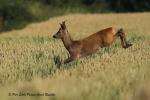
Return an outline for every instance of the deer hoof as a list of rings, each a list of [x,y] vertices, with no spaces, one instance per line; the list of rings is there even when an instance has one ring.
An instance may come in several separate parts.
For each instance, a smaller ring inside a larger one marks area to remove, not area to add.
[[[126,49],[127,48],[128,48],[134,44],[126,44],[126,46],[122,47]]]

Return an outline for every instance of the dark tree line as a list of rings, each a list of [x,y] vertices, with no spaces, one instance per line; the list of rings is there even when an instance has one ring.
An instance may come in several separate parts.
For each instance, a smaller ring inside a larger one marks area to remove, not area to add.
[[[53,6],[61,7],[66,6],[70,6],[68,5],[75,6],[79,6],[77,5],[81,6],[88,7],[90,6],[99,9],[101,9],[101,7],[107,7],[104,9],[109,9],[110,11],[117,12],[135,12],[150,11],[150,0],[38,0],[46,4]],[[97,11],[95,8],[95,12],[97,12]]]
[[[87,13],[96,13],[115,12],[139,12],[150,11],[150,0],[0,0],[0,31],[4,30],[8,30],[14,28],[18,28],[23,25],[34,20],[34,21],[44,19],[44,16],[48,16],[49,17],[58,15],[66,13],[74,12]]]

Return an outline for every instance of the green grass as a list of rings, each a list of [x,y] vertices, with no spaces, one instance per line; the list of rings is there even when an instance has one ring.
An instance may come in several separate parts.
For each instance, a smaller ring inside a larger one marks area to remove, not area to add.
[[[150,77],[150,36],[148,32],[148,27],[143,25],[149,25],[148,19],[149,13],[142,14],[127,14],[97,15],[87,15],[90,21],[92,17],[96,23],[89,22],[82,19],[83,22],[84,23],[78,21],[77,25],[75,21],[70,25],[69,29],[76,30],[69,32],[74,39],[78,39],[86,37],[94,30],[95,26],[97,27],[97,30],[102,29],[105,24],[110,25],[114,23],[114,26],[119,26],[119,24],[115,24],[119,21],[115,20],[118,16],[121,20],[121,26],[125,27],[127,35],[127,40],[134,44],[130,49],[124,49],[121,47],[119,37],[114,44],[107,48],[103,48],[99,49],[96,53],[92,55],[72,62],[66,65],[59,65],[59,63],[67,58],[67,52],[60,40],[56,40],[52,38],[52,34],[32,34],[35,33],[50,33],[45,30],[50,28],[51,33],[58,30],[53,26],[56,26],[57,21],[67,18],[77,20],[84,17],[80,15],[67,15],[69,16],[55,18],[43,23],[37,24],[32,25],[23,30],[17,31],[12,31],[1,35],[0,39],[0,97],[4,100],[17,100],[22,99],[27,100],[50,100],[48,99],[57,100],[119,100],[131,100],[134,95],[139,84]],[[26,93],[35,93],[39,92],[42,93],[47,92],[56,94],[53,96],[26,96],[22,97],[16,96],[8,96],[9,92],[14,93],[12,92],[19,93],[19,92]],[[115,16],[110,18],[110,22],[102,23],[102,27],[99,28],[98,21],[102,22],[105,18],[111,16]],[[129,22],[125,22],[127,20],[122,18],[126,15],[130,18]],[[42,27],[46,29],[44,30],[38,29]],[[79,23],[83,24],[81,29]],[[94,24],[88,28],[90,24],[89,23]],[[131,23],[136,22],[135,26]],[[138,20],[136,16],[140,16]],[[145,27],[140,29],[139,27]],[[132,30],[131,25],[133,28]],[[80,29],[81,33],[79,31]]]

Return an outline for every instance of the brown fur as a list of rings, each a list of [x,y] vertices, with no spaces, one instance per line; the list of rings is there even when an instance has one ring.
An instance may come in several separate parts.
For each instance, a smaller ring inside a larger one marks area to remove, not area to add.
[[[121,29],[117,31],[113,28],[112,27],[104,29],[99,31],[94,34],[93,34],[88,37],[81,40],[76,41],[72,40],[69,34],[68,33],[65,23],[65,22],[66,21],[62,22],[61,27],[57,33],[52,37],[56,38],[60,38],[62,40],[65,47],[68,51],[70,55],[70,57],[64,61],[65,64],[72,61],[72,60],[87,56],[88,55],[89,55],[95,52],[100,48],[98,47],[104,48],[102,47],[106,47],[110,45],[115,41],[117,37],[120,37],[122,46],[123,48],[127,48],[133,45],[128,43],[127,43],[125,35],[122,29]]]

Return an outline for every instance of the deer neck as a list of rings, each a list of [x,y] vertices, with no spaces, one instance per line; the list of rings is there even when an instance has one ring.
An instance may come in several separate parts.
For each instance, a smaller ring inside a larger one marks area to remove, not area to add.
[[[65,47],[69,52],[71,47],[71,46],[73,42],[73,41],[68,33],[68,30],[63,37],[62,40]]]

